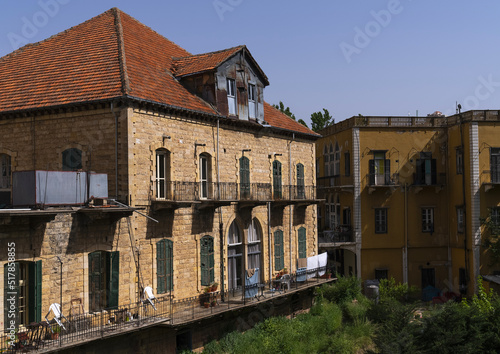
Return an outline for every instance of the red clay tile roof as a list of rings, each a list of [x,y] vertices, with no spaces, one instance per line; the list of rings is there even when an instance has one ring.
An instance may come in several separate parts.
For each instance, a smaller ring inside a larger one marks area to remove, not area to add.
[[[77,103],[106,100],[125,96],[210,114],[221,115],[214,108],[202,99],[186,90],[178,81],[170,70],[176,70],[176,75],[184,75],[214,69],[224,61],[242,49],[261,73],[266,84],[267,78],[244,45],[216,52],[193,55],[115,7],[87,21],[40,42],[27,45],[0,59],[0,113]],[[316,135],[316,134],[265,103],[264,118],[269,124],[278,128]]]
[[[178,58],[173,58],[172,69],[173,73],[178,77],[184,76],[216,69],[219,65],[241,50],[245,48],[245,46],[238,46],[235,47],[219,51]]]
[[[312,135],[320,136],[320,135],[299,123],[277,109],[268,103],[264,101],[264,117],[265,121],[271,125],[271,126],[287,130],[299,132]]]

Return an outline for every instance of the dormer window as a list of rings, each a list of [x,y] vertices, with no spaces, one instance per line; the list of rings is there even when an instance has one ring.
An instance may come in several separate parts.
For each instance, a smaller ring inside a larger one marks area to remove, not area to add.
[[[248,87],[248,106],[249,118],[256,118],[257,114],[256,113],[257,108],[256,101],[256,88],[254,84],[249,84]]]
[[[228,114],[231,115],[235,115],[237,114],[237,110],[236,103],[237,105],[236,94],[236,89],[235,80],[233,79],[229,79],[228,77],[227,82],[227,87],[228,107]]]

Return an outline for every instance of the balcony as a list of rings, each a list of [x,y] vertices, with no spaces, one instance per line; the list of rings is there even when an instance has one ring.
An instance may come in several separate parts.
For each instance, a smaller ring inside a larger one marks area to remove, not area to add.
[[[485,191],[487,192],[492,189],[496,187],[500,186],[500,168],[496,168],[493,172],[490,170],[483,170],[481,174],[481,179],[480,177],[481,184],[485,186]]]
[[[221,206],[233,203],[239,203],[241,207],[253,206],[269,202],[293,204],[310,204],[319,202],[316,198],[316,191],[314,186],[295,186],[283,185],[273,188],[273,185],[269,183],[254,183],[244,184],[229,182],[182,182],[173,181],[169,182],[164,182],[156,185],[157,195],[162,196],[152,198],[152,203],[155,210],[171,208],[188,207],[194,204],[198,204],[200,208]]]
[[[395,173],[391,175],[388,173],[381,174],[375,173],[370,173],[366,175],[365,179],[366,185],[369,187],[368,190],[369,195],[378,189],[389,189],[392,193],[400,185],[399,180],[399,173]]]
[[[345,176],[340,175],[336,176],[332,176],[322,177],[317,178],[317,182],[318,190],[322,190],[322,193],[325,193],[330,190],[341,191],[353,191],[354,187],[354,180],[353,176]]]
[[[167,294],[158,296],[152,303],[141,301],[124,305],[99,312],[70,314],[63,321],[64,329],[59,327],[53,320],[49,323],[45,321],[31,324],[20,328],[12,339],[8,333],[0,334],[0,352],[21,353],[30,351],[49,352],[73,348],[90,342],[127,334],[151,327],[160,325],[171,329],[175,329],[205,320],[207,321],[225,314],[236,318],[242,309],[257,306],[284,306],[288,308],[292,305],[289,295],[310,289],[337,280],[321,275],[327,270],[323,267],[305,270],[300,273],[291,274],[289,286],[283,288],[279,281],[275,279],[262,283],[240,287],[228,290],[210,293],[211,302],[205,303],[200,300],[204,293],[199,296],[182,299],[175,299]]]
[[[415,193],[419,192],[425,188],[429,188],[430,187],[434,188],[436,193],[442,190],[446,183],[446,173],[441,173],[437,174],[435,172],[428,174],[421,174],[413,173],[413,182],[412,186]]]
[[[352,227],[351,225],[339,225],[333,230],[326,230],[320,233],[319,238],[319,242],[320,246],[326,247],[330,245],[334,246],[339,244],[354,243],[355,241],[353,236]]]

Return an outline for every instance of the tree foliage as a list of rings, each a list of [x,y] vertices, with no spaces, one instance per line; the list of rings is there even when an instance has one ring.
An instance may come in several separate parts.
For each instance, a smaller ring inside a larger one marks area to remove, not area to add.
[[[294,120],[296,120],[296,118],[294,114],[293,114],[288,106],[285,108],[284,102],[280,101],[279,104],[273,104],[272,106],[288,116]],[[297,122],[301,124],[306,127],[308,127],[306,122],[304,120],[300,119]]]
[[[500,221],[493,217],[490,212],[487,218],[480,219],[481,223],[484,228],[486,232],[483,238],[483,246],[489,251],[491,258],[490,266],[496,265],[500,263],[500,244],[499,240],[500,236]]]
[[[315,112],[311,114],[312,130],[316,132],[318,132],[328,126],[332,124],[335,122],[333,118],[327,109],[323,108],[323,112],[319,111],[320,112]]]

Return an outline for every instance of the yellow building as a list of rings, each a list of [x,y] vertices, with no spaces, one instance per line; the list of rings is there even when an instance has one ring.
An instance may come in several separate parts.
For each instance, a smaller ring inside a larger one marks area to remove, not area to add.
[[[488,253],[481,245],[487,231],[481,225],[480,218],[486,218],[491,213],[496,221],[500,204],[498,143],[500,135],[498,111],[471,111],[448,117],[440,115],[424,117],[354,117],[325,128],[316,146],[319,195],[327,201],[319,209],[320,249],[328,250],[330,264],[343,274],[355,274],[365,280],[393,277],[397,280],[426,290],[432,295],[434,290],[473,293],[478,275],[493,275],[500,267],[489,262]]]

